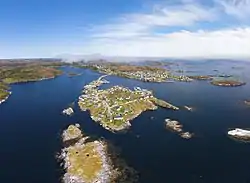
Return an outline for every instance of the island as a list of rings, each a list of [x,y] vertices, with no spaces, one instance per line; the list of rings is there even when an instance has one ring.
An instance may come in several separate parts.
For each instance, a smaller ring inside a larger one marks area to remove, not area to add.
[[[249,106],[250,106],[250,100],[245,100],[244,103]]]
[[[218,76],[218,77],[227,78],[229,78],[233,76],[229,74],[221,74],[219,75]]]
[[[247,84],[244,82],[232,80],[214,80],[210,82],[212,83],[210,84],[217,86],[232,87],[236,87],[241,86]]]
[[[130,182],[134,182],[127,179],[132,179],[132,169],[124,163],[118,165],[112,157],[114,157],[112,150],[110,150],[107,142],[103,139],[94,139],[82,133],[80,129],[80,124],[75,125],[71,125],[64,131],[62,136],[62,140],[65,146],[61,151],[58,157],[63,163],[63,167],[65,171],[62,179],[63,183],[100,183],[119,182],[120,179],[129,181]],[[126,177],[125,173],[130,175]]]
[[[185,139],[189,139],[193,137],[193,134],[189,132],[183,132],[183,125],[178,122],[179,121],[169,119],[165,119],[165,122],[166,128],[174,132],[175,132],[180,135],[180,137],[184,138]]]
[[[69,72],[67,73],[68,77],[73,77],[82,75],[82,73]]]
[[[71,115],[75,112],[74,111],[72,107],[69,107],[65,109],[62,111],[63,114],[71,116],[69,115]]]
[[[195,76],[187,76],[190,78],[196,80],[212,80],[213,78],[213,76],[207,75],[199,75]]]
[[[134,87],[134,90],[125,87],[119,86],[114,86],[110,88],[106,89],[99,89],[99,85],[100,86],[105,83],[108,83],[108,81],[104,79],[108,75],[105,75],[83,87],[84,88],[83,93],[79,98],[78,103],[82,111],[89,111],[92,119],[106,129],[113,132],[123,131],[127,129],[131,126],[130,121],[137,117],[143,112],[149,110],[156,110],[158,105],[165,108],[169,109],[178,110],[179,108],[172,105],[162,100],[158,99],[154,97],[152,92],[145,89],[141,89],[140,87]]]
[[[62,64],[61,62],[53,60],[39,60],[33,59],[35,60],[0,60],[0,103],[4,102],[8,98],[11,93],[9,85],[11,84],[27,82],[41,81],[42,80],[49,79],[53,78],[62,74],[62,71],[58,69]]]
[[[175,132],[182,132],[182,127],[183,127],[178,121],[169,119],[165,119],[166,125],[166,127],[170,129]]]
[[[250,141],[250,130],[246,130],[238,128],[228,131],[228,135],[231,137],[232,137],[237,140],[248,141]]]
[[[189,82],[193,80],[184,75],[179,75],[181,76],[174,75],[169,71],[164,68],[163,65],[155,66],[149,65],[151,66],[145,65],[138,65],[126,63],[118,63],[105,61],[101,60],[103,61],[87,62],[82,64],[80,63],[74,65],[74,66],[79,67],[88,68],[101,73],[110,75],[114,75],[127,78],[139,80],[145,82],[155,82],[159,83],[161,82],[165,82],[169,80],[174,80],[178,81]]]
[[[180,136],[185,139],[189,139],[193,137],[193,136],[194,135],[189,132],[183,132],[185,133],[181,133]]]
[[[194,108],[189,106],[184,106],[185,109],[189,111],[194,111]]]

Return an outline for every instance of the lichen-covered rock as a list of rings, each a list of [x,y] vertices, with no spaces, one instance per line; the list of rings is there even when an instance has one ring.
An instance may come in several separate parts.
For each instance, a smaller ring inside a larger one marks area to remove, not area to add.
[[[69,107],[69,108],[63,110],[62,113],[66,115],[72,115],[74,112],[73,108]]]
[[[75,124],[77,125],[71,125],[63,132],[62,136],[63,142],[72,141],[72,140],[76,140],[82,137],[82,133],[80,129],[78,128],[80,127],[79,124]]]
[[[70,144],[70,146],[63,148],[59,157],[63,161],[63,165],[65,170],[65,174],[64,174],[62,179],[63,183],[110,183],[121,182],[120,179],[122,179],[122,182],[135,182],[133,181],[126,181],[132,177],[133,171],[123,164],[123,166],[116,166],[114,162],[113,155],[109,147],[108,143],[104,140],[94,140],[87,136],[83,136],[80,129],[78,124],[75,125],[71,125],[64,131],[63,140],[65,142],[65,134],[67,137],[67,139],[71,140],[76,138],[80,138],[78,140]],[[128,172],[128,177],[124,176]]]

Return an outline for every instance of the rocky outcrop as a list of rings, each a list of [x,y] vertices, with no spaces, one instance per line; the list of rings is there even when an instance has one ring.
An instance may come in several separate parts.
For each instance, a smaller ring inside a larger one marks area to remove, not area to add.
[[[76,125],[71,125],[63,132],[62,136],[62,140],[64,143],[69,141],[78,140],[81,138],[82,138],[83,134],[82,136],[82,132],[79,128],[79,124],[74,124]]]
[[[66,115],[72,115],[74,112],[73,108],[69,107],[69,108],[63,110],[62,113]]]
[[[238,128],[236,128],[236,129],[228,131],[228,134],[230,137],[234,137],[235,139],[244,140],[250,140],[250,130],[246,130]]]
[[[165,119],[166,124],[166,128],[171,130],[179,134],[182,138],[187,139],[189,139],[193,137],[193,136],[194,135],[189,132],[183,132],[183,125],[178,122],[179,121],[169,119]]]
[[[62,137],[63,142],[72,142],[63,148],[58,158],[64,162],[62,164],[65,170],[65,173],[62,178],[63,183],[104,183],[121,182],[118,180],[122,179],[123,180],[130,179],[133,173],[130,168],[125,165],[125,164],[117,166],[115,160],[114,155],[110,147],[107,142],[103,139],[101,140],[97,139],[93,139],[89,136],[84,136],[80,129],[80,125],[76,124],[77,125],[71,125],[63,132]],[[126,177],[125,173],[130,173]],[[132,181],[123,181],[126,182],[134,182]]]

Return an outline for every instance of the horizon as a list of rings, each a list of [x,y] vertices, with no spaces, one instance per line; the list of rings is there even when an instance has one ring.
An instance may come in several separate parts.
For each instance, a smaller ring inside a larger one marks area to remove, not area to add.
[[[30,0],[25,0],[21,2],[14,0],[2,0],[0,3],[0,19],[1,23],[0,36],[0,59],[50,58],[55,58],[61,55],[83,56],[99,54],[105,57],[133,57],[183,59],[215,59],[246,60],[250,59],[250,21],[248,18],[250,15],[250,0],[173,0],[169,1],[163,0],[127,0],[127,2],[111,0],[102,1],[94,0],[87,0],[83,2],[79,0],[66,1],[52,0],[37,0],[35,3]]]

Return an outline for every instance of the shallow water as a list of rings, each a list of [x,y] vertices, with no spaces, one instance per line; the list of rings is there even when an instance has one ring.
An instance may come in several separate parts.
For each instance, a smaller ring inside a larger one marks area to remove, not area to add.
[[[55,159],[55,154],[61,149],[60,134],[67,125],[73,123],[80,123],[85,133],[92,135],[102,136],[109,140],[116,146],[121,148],[121,155],[127,163],[138,171],[140,176],[139,182],[146,183],[184,182],[189,183],[219,183],[230,182],[245,183],[250,182],[250,144],[236,142],[226,136],[229,128],[239,127],[244,128],[250,128],[250,108],[244,105],[242,101],[250,97],[250,66],[246,63],[222,62],[217,64],[206,62],[202,64],[182,64],[181,67],[187,70],[195,70],[199,73],[210,73],[217,68],[221,73],[234,74],[245,80],[248,84],[244,86],[232,88],[217,87],[210,84],[206,81],[195,81],[191,83],[144,83],[139,81],[111,76],[106,77],[111,83],[101,87],[105,88],[115,85],[121,85],[131,88],[138,86],[152,90],[158,98],[164,99],[178,106],[189,105],[195,107],[195,112],[190,112],[185,110],[173,111],[160,108],[155,111],[145,112],[132,122],[132,128],[125,134],[113,134],[105,130],[90,119],[88,112],[80,112],[76,104],[76,113],[71,117],[62,115],[61,111],[72,102],[77,100],[83,86],[101,75],[92,71],[67,67],[62,70],[83,72],[82,76],[77,76],[70,78],[64,75],[54,79],[31,83],[12,85],[12,94],[6,103],[0,105],[0,120],[1,124],[0,133],[0,163],[0,182],[21,183],[53,183],[60,182],[61,171]],[[195,133],[195,137],[189,140],[182,139],[177,135],[165,129],[164,124],[164,118],[171,118],[180,121],[183,125],[185,130]],[[232,69],[233,66],[242,64],[243,69]]]

